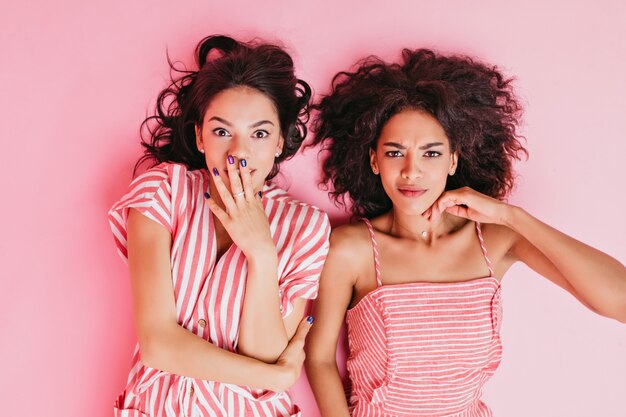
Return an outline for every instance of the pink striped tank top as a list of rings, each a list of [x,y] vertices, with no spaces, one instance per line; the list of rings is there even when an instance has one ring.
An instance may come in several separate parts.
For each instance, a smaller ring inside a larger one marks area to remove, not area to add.
[[[376,270],[377,288],[368,294],[347,312],[348,337],[350,353],[346,363],[352,386],[350,405],[353,417],[378,416],[480,417],[493,416],[490,410],[481,400],[481,390],[486,381],[493,375],[501,360],[502,349],[499,333],[501,310],[499,281],[495,278],[482,236],[480,224],[476,222],[476,229],[485,260],[490,272],[488,277],[450,283],[415,282],[383,286],[374,231],[368,220],[364,219],[371,236]]]

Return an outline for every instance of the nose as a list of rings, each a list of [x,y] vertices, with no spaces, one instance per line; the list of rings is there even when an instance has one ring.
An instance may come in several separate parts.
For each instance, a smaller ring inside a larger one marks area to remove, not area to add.
[[[231,145],[229,150],[229,154],[233,156],[237,161],[244,159],[248,160],[251,157],[250,142],[247,138],[237,135],[231,139]]]
[[[409,153],[405,158],[404,164],[401,171],[401,176],[405,179],[411,180],[422,177],[422,172],[418,158],[412,157]]]

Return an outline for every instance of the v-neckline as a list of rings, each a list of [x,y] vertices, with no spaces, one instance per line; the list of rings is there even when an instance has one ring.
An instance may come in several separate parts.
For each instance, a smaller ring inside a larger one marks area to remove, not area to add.
[[[210,226],[212,242],[212,246],[211,255],[213,262],[213,266],[216,267],[221,263],[223,263],[224,259],[232,252],[238,248],[233,240],[231,243],[222,254],[218,258],[217,247],[217,238],[215,218],[214,214],[209,210],[210,222]]]

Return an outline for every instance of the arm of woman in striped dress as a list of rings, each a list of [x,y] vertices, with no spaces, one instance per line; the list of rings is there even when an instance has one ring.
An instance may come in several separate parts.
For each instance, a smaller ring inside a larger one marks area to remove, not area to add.
[[[294,383],[299,375],[304,357],[303,348],[304,340],[310,326],[305,319],[301,322],[297,332],[275,364],[268,364],[258,360],[223,350],[189,331],[178,324],[177,320],[171,272],[170,258],[171,236],[165,228],[131,208],[128,220],[128,255],[135,320],[142,361],[147,366],[176,374],[200,379],[216,381],[276,391],[284,391]]]
[[[278,259],[276,247],[271,235],[269,222],[260,198],[254,191],[249,168],[243,165],[227,164],[230,185],[232,190],[237,191],[242,190],[243,196],[236,192],[236,198],[229,192],[220,176],[211,176],[222,203],[223,208],[213,198],[208,201],[209,207],[232,240],[246,257],[247,265],[247,277],[238,337],[238,351],[242,354],[269,363],[275,363],[293,336],[304,314],[306,299],[295,298],[291,312],[287,317],[283,318],[278,278]],[[311,254],[296,261],[311,264],[310,273],[314,275],[319,274],[317,265],[322,263],[327,245],[329,227],[327,217],[316,210],[297,204],[292,213],[295,218],[302,215],[303,223],[318,227],[313,234]],[[285,218],[281,228],[291,228],[289,235],[297,238],[302,234],[297,225],[289,223]]]

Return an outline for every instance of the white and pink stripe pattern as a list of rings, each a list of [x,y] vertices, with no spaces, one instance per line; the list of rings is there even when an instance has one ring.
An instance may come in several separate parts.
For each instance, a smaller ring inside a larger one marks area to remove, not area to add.
[[[502,352],[499,331],[501,312],[499,281],[492,274],[487,277],[452,283],[438,283],[420,282],[380,286],[366,296],[347,314],[348,336],[350,351],[347,366],[352,384],[351,405],[354,417],[397,416],[462,417],[484,417],[492,415],[490,410],[480,399],[482,387],[499,365]],[[484,256],[488,260],[479,225],[476,226]],[[372,237],[374,237],[372,226],[366,221]],[[487,262],[491,273],[491,263]],[[373,243],[376,249],[375,237]]]
[[[218,260],[216,256],[215,234],[211,215],[203,195],[208,188],[209,180],[207,170],[189,171],[181,164],[161,164],[138,177],[132,182],[127,193],[109,212],[109,218],[118,250],[123,259],[127,260],[126,237],[126,224],[129,208],[134,208],[166,228],[172,234],[171,264],[178,321],[180,325],[221,348],[236,352],[239,326],[247,274],[246,259],[236,245],[232,245]],[[127,387],[115,404],[115,417],[172,416],[196,416],[229,417],[257,416],[268,417],[301,415],[287,393],[275,393],[211,381],[200,380],[172,374],[144,366],[136,348]],[[328,249],[329,224],[327,216],[317,208],[292,200],[283,190],[271,185],[264,188],[263,202],[278,253],[278,276],[281,299],[281,310],[284,317],[291,313],[295,298],[311,299],[316,297],[319,277]]]

